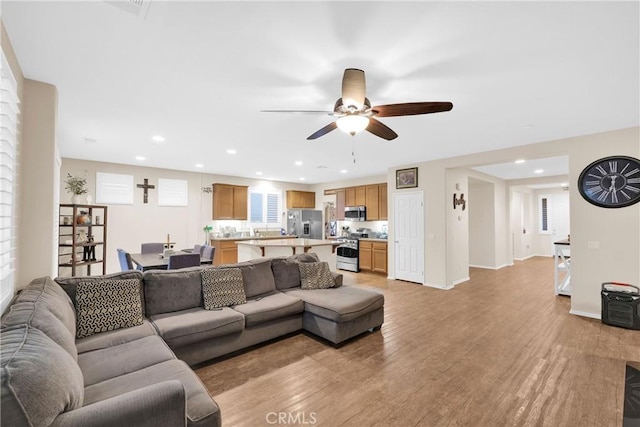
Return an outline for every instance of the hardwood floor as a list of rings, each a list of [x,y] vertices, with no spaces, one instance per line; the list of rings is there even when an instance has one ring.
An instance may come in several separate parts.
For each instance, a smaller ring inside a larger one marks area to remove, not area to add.
[[[196,371],[220,406],[224,426],[314,425],[329,426],[622,426],[625,361],[640,361],[640,332],[607,326],[596,320],[569,315],[570,298],[553,295],[553,261],[549,258],[536,257],[496,271],[471,268],[470,280],[449,291],[444,291],[364,273],[345,273],[344,283],[383,289],[385,296],[385,322],[380,331],[360,336],[337,349],[311,335],[297,334],[200,367]]]

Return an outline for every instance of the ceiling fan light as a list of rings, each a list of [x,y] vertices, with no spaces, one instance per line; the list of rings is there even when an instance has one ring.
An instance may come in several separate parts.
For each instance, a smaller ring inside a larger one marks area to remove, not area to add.
[[[341,117],[336,121],[337,127],[343,131],[343,132],[351,134],[352,136],[361,131],[367,128],[369,122],[369,118],[364,116],[356,115],[348,115]]]

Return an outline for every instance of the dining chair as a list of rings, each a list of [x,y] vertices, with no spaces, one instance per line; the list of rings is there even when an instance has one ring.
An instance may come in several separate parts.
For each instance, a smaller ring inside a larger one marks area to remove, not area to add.
[[[190,253],[197,253],[202,254],[203,246],[199,244],[195,244],[193,248],[184,249],[180,250],[183,252]]]
[[[202,258],[208,260],[213,261],[213,259],[215,252],[215,247],[208,245],[203,245],[202,248]]]
[[[118,255],[118,259],[120,264],[121,271],[128,271],[133,270],[135,269],[129,253],[118,247],[117,251]]]
[[[164,249],[164,243],[142,243],[141,246],[141,254],[159,254],[163,253]]]
[[[182,254],[169,255],[168,270],[177,269],[195,266],[200,266],[200,257],[201,257],[199,253],[184,253]]]

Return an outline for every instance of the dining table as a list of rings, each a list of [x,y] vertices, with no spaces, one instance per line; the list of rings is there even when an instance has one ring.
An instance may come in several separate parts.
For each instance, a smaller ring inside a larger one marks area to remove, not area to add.
[[[161,254],[157,254],[153,253],[149,254],[135,253],[130,254],[132,262],[135,264],[143,271],[154,269],[161,269],[166,270],[168,266],[169,256],[165,257]],[[212,264],[212,259],[205,258],[201,258],[201,265]],[[180,252],[177,252],[173,255],[180,255]]]

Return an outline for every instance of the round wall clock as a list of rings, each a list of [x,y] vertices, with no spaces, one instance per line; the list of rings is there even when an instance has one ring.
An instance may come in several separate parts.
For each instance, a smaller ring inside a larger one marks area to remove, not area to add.
[[[578,189],[583,198],[593,205],[606,208],[621,208],[640,202],[640,160],[626,156],[609,156],[595,161],[586,167],[581,173],[578,179]]]

